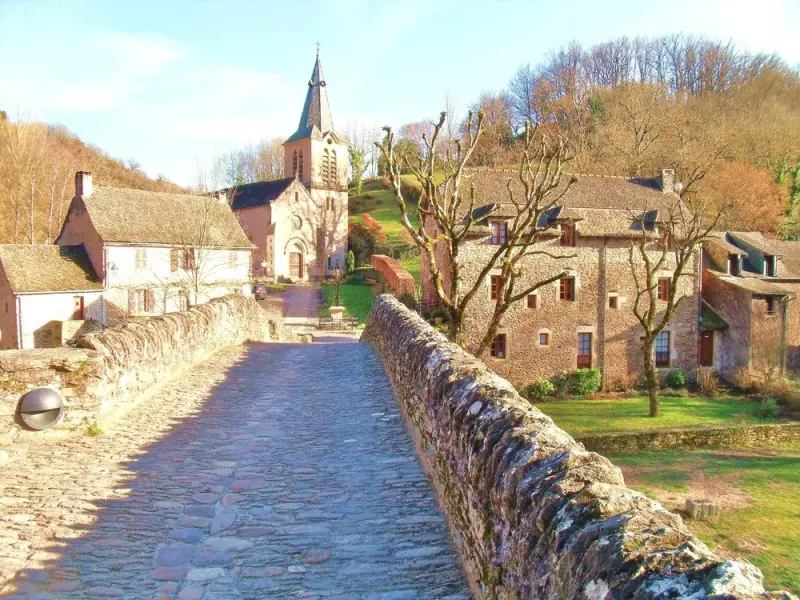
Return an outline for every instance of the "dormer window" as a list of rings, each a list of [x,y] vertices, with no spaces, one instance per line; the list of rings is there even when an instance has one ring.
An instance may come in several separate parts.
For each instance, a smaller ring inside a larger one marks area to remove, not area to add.
[[[505,243],[507,238],[507,221],[491,221],[490,223],[491,233],[491,245],[501,245]]]
[[[737,254],[728,254],[728,274],[732,276],[740,276],[740,256]]]
[[[765,257],[764,272],[765,276],[770,277],[777,277],[777,257],[773,255],[766,255]]]
[[[563,246],[574,247],[576,244],[576,227],[574,223],[561,223],[561,232],[560,245]]]

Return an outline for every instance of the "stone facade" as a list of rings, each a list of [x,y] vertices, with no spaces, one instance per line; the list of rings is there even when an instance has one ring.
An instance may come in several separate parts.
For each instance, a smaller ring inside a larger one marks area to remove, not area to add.
[[[588,452],[545,415],[518,396],[512,385],[428,326],[394,299],[386,295],[377,297],[362,339],[373,344],[382,358],[419,453],[437,491],[439,502],[446,514],[475,598],[515,599],[612,598],[790,598],[788,594],[763,592],[761,572],[747,562],[723,560],[690,533],[680,518],[643,495],[626,488],[620,471],[604,457]]]
[[[786,267],[782,263],[793,254],[800,254],[800,245],[796,242],[779,242],[767,240],[757,233],[721,232],[704,244],[702,298],[726,321],[726,326],[713,333],[713,364],[724,378],[729,378],[737,368],[754,367],[754,358],[759,363],[758,357],[770,352],[759,339],[765,340],[784,356],[785,366],[791,369],[800,369],[800,311],[797,300],[800,289],[800,273],[792,262]],[[765,263],[768,256],[775,257],[775,271],[768,275]],[[732,268],[731,263],[739,265]]]
[[[14,350],[0,352],[0,440],[8,441],[21,435],[38,436],[69,432],[92,421],[106,421],[125,413],[135,402],[156,385],[176,375],[189,366],[207,358],[219,349],[249,341],[261,342],[286,340],[291,335],[283,330],[281,317],[269,314],[251,298],[240,296],[228,296],[181,312],[155,317],[85,335],[76,341],[78,347],[35,350]],[[64,420],[52,430],[30,434],[17,425],[15,412],[20,396],[29,390],[38,387],[52,387],[65,397],[67,408]]]

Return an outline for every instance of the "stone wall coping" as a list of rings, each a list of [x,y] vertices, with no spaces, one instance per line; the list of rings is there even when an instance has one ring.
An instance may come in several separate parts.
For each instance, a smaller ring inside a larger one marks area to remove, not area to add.
[[[661,599],[684,597],[716,599],[795,598],[786,592],[764,592],[762,573],[749,562],[722,559],[689,531],[680,517],[644,495],[626,487],[620,470],[604,457],[588,451],[539,410],[520,397],[511,384],[491,371],[486,365],[451,342],[388,294],[375,299],[362,339],[372,344],[382,359],[408,427],[449,524],[475,598],[519,600],[577,598],[595,600],[612,598]]]

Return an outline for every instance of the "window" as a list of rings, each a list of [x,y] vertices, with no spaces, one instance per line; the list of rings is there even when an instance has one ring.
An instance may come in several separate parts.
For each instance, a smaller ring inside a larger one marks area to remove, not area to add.
[[[185,248],[181,250],[180,268],[184,270],[191,270],[195,268],[195,261],[194,250],[191,248]]]
[[[545,332],[541,332],[539,335],[539,345],[542,346],[548,346],[549,344],[549,333]]]
[[[151,313],[156,312],[155,299],[155,295],[153,289],[144,290],[144,312]]]
[[[335,201],[333,197],[329,197],[327,198],[326,199],[326,210],[334,210],[335,205]]]
[[[538,308],[538,294],[528,294],[527,297],[527,307],[530,309],[534,309]]]
[[[146,249],[142,248],[136,248],[135,251],[135,270],[141,270],[147,268],[147,258]]]
[[[739,255],[735,254],[728,254],[728,274],[734,276],[739,276]]]
[[[502,288],[502,276],[493,275],[490,279],[490,299],[495,300],[500,296]]]
[[[180,263],[180,257],[181,253],[180,249],[176,248],[172,248],[170,251],[170,271],[174,272],[178,271]]]
[[[295,192],[294,198],[295,202],[295,203],[299,202],[299,192]]]
[[[659,227],[658,233],[659,235],[659,243],[663,246],[668,246],[670,240],[669,231],[663,227]]]
[[[503,221],[492,221],[490,225],[492,233],[491,238],[491,245],[501,245],[506,242],[507,232],[507,222]]]
[[[566,301],[575,301],[575,277],[565,277],[560,280],[560,299]]]
[[[337,182],[337,160],[336,151],[334,148],[331,152],[331,155],[328,180],[331,185],[335,185]]]
[[[304,171],[303,168],[303,156],[302,149],[299,153],[298,168],[298,177],[302,179]]]
[[[293,176],[297,177],[298,159],[298,154],[296,150],[295,150],[293,154],[293,158],[292,165]]]
[[[232,252],[229,252],[229,259],[228,264],[229,268],[234,269],[238,268],[238,253],[234,251],[230,251]]]
[[[671,284],[671,278],[659,278],[658,280],[657,299],[661,301],[667,301],[669,300]]]
[[[592,358],[591,354],[592,344],[592,333],[578,333],[578,345],[577,368],[591,368],[592,364]]]
[[[765,299],[766,306],[765,311],[767,315],[775,315],[775,296],[767,296]]]
[[[670,365],[670,332],[666,331],[663,331],[656,336],[655,343],[655,359],[656,367],[661,368],[668,368]]]
[[[329,165],[330,161],[329,152],[327,148],[323,151],[322,164],[322,179],[324,183],[329,183]]]
[[[771,255],[765,255],[765,275],[769,277],[777,277],[777,261],[775,256]]]
[[[8,302],[5,302],[5,312],[8,313],[9,311],[9,306]]]
[[[576,227],[574,223],[561,223],[561,232],[560,245],[574,247],[576,244]]]
[[[504,359],[506,356],[506,334],[498,334],[494,339],[492,343],[490,353],[491,357]]]
[[[609,296],[609,303],[608,305],[610,309],[617,309],[618,307],[618,297],[616,296]]]

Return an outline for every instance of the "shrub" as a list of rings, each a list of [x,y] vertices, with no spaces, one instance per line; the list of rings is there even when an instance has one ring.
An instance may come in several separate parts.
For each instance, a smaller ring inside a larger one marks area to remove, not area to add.
[[[697,381],[700,392],[704,395],[709,396],[713,396],[716,392],[717,387],[719,380],[719,376],[716,370],[711,367],[701,367],[697,369]]]
[[[778,377],[771,380],[767,383],[765,385],[759,386],[762,394],[775,397],[778,401],[785,401],[796,393],[796,389],[795,384],[790,380],[782,377]]]
[[[599,369],[580,369],[567,373],[563,373],[557,376],[553,381],[554,391],[557,396],[584,396],[588,394],[595,393],[600,390],[601,376]]]
[[[407,292],[405,292],[399,297],[399,301],[408,308],[413,311],[416,309],[416,301],[413,295]]]
[[[87,429],[87,434],[91,437],[98,437],[103,435],[103,429],[96,423],[91,423]]]
[[[384,177],[381,182],[381,184],[382,188],[387,189],[391,188],[393,184],[392,185],[392,180],[388,177]]]
[[[661,395],[671,397],[686,397],[689,395],[688,391],[684,388],[677,388],[667,387],[662,390]]]
[[[762,418],[775,418],[779,416],[780,412],[780,408],[775,397],[768,396],[763,399],[759,411],[759,416]]]
[[[751,371],[748,367],[738,367],[731,373],[731,383],[742,392],[748,393],[754,390],[756,386]]]
[[[387,237],[381,224],[373,217],[367,213],[362,213],[362,222],[367,229],[374,234],[376,240],[383,244],[387,244]]]
[[[541,378],[526,387],[526,397],[538,401],[542,401],[555,392],[555,385],[547,379]]]
[[[686,377],[685,372],[681,369],[677,368],[670,371],[667,375],[665,380],[666,387],[676,389],[686,388]]]
[[[345,270],[346,274],[350,274],[354,272],[355,266],[355,255],[353,251],[349,250],[346,255],[345,260]]]

